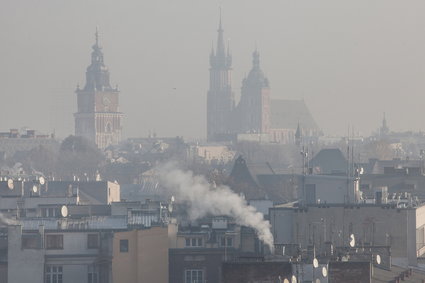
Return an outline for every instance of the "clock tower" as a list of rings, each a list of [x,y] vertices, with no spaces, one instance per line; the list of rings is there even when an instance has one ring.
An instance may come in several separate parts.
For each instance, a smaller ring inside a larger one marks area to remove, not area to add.
[[[108,68],[104,65],[104,61],[102,49],[99,43],[99,37],[97,29],[95,35],[95,43],[92,47],[91,62],[86,71],[86,84],[82,89],[78,86],[76,90],[77,98],[78,112],[74,114],[75,120],[75,135],[85,137],[95,143],[99,149],[104,149],[110,145],[115,145],[119,143],[121,139],[121,131],[122,129],[121,122],[123,115],[119,110],[119,92],[118,87],[112,88],[110,84],[109,73]]]

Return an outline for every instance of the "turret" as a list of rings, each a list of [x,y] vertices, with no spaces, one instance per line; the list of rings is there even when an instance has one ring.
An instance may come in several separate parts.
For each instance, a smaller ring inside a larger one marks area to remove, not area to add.
[[[106,90],[111,89],[108,69],[104,63],[104,56],[102,50],[102,48],[99,43],[99,33],[96,27],[95,38],[95,43],[92,47],[93,50],[91,54],[91,64],[87,67],[86,76],[86,84],[84,88],[85,91],[98,90]]]

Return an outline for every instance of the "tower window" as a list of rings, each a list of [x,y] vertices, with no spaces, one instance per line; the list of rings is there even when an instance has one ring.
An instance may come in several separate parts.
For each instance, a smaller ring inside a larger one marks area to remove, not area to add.
[[[111,123],[107,122],[109,123],[106,124],[105,131],[108,133],[112,132],[112,128]]]

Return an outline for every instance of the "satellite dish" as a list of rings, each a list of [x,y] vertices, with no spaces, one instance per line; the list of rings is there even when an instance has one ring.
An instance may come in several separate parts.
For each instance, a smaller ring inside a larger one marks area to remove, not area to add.
[[[348,256],[342,256],[341,259],[342,262],[348,262],[349,258]]]
[[[283,281],[283,283],[290,283],[288,279],[286,277]]]
[[[37,193],[38,191],[38,187],[35,185],[33,185],[32,190],[33,193]]]
[[[8,179],[7,181],[7,185],[10,190],[13,190],[14,188],[14,183],[12,179]]]
[[[173,196],[172,195],[170,201],[173,202],[175,202],[175,197]]]
[[[39,177],[39,183],[42,185],[46,184],[45,183],[45,181],[44,177],[40,176],[42,177]]]
[[[62,217],[67,217],[68,215],[68,210],[67,206],[63,205],[61,208],[61,213]]]
[[[323,277],[327,277],[328,273],[328,272],[326,267],[323,267],[322,270],[322,275]]]
[[[291,278],[291,283],[297,283],[297,279],[294,274]]]
[[[313,266],[314,268],[318,268],[319,264],[317,259],[315,257],[313,260]]]
[[[354,234],[351,234],[350,237],[350,242],[349,243],[350,247],[354,247],[355,245],[355,238]]]
[[[381,263],[381,259],[380,255],[376,255],[376,262],[379,266]]]

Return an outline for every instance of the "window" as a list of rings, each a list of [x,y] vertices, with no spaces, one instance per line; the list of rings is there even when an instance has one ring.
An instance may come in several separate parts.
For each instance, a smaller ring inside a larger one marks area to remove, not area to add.
[[[203,270],[199,269],[193,269],[191,270],[186,270],[185,273],[185,283],[203,283]]]
[[[43,207],[45,208],[41,208],[42,217],[55,217],[59,215],[58,208],[52,207]]]
[[[106,133],[108,133],[112,132],[112,127],[110,123],[107,123],[106,126],[106,130],[105,128]]]
[[[99,239],[98,234],[88,234],[87,237],[87,245],[88,249],[95,249],[99,247]]]
[[[63,283],[63,270],[62,266],[51,265],[47,265],[46,267],[45,274],[45,283]]]
[[[98,283],[98,270],[96,265],[89,265],[88,268],[88,283]]]
[[[223,247],[233,247],[233,238],[231,237],[221,237],[220,245]]]
[[[203,245],[203,239],[198,237],[199,238],[187,238],[185,239],[186,247],[202,247]]]
[[[40,234],[23,234],[22,237],[22,249],[39,249],[40,247],[41,239],[39,235]]]
[[[45,241],[45,245],[46,249],[63,249],[63,235],[46,235]]]
[[[128,252],[129,250],[129,243],[127,239],[123,239],[125,240],[120,240],[120,252]]]

